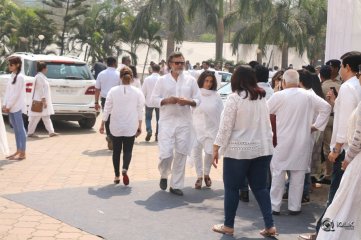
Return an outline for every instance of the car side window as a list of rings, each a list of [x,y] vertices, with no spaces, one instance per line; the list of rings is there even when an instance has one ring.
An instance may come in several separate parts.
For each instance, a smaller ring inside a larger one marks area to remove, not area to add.
[[[25,58],[23,63],[24,65],[24,74],[27,76],[35,76],[36,74],[35,63],[37,62],[29,60],[26,59]]]

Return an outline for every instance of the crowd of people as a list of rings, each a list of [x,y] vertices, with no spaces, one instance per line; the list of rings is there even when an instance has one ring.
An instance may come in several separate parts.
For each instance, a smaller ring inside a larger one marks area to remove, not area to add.
[[[158,143],[159,155],[160,188],[178,196],[183,195],[186,160],[194,163],[197,178],[194,184],[195,189],[202,190],[203,180],[206,187],[212,187],[211,172],[212,165],[217,168],[221,155],[223,158],[224,208],[224,223],[212,226],[213,231],[229,235],[234,235],[234,223],[239,200],[249,202],[249,188],[252,192],[262,213],[265,227],[259,233],[267,238],[279,235],[275,226],[274,216],[286,214],[281,211],[282,200],[288,199],[288,215],[299,215],[302,211],[302,204],[310,201],[311,188],[317,183],[330,184],[327,206],[317,223],[316,232],[310,235],[301,235],[299,239],[359,239],[361,235],[361,213],[360,192],[357,188],[361,166],[361,83],[361,52],[349,52],[340,57],[341,61],[334,59],[327,61],[325,65],[315,68],[309,65],[297,70],[291,66],[287,69],[270,69],[254,61],[234,67],[227,65],[225,69],[232,72],[231,85],[232,92],[224,104],[217,92],[218,86],[214,71],[222,66],[211,66],[208,61],[192,66],[180,52],[175,52],[159,64],[151,63],[149,70],[150,75],[141,83],[129,57],[123,57],[119,67],[115,57],[108,57],[105,64],[98,62],[94,67],[96,77],[95,108],[103,111],[100,133],[105,133],[109,150],[113,150],[114,184],[120,184],[120,171],[124,185],[128,185],[130,181],[128,174],[135,138],[142,134],[142,122],[145,115],[146,135],[145,140],[150,142],[151,136]],[[25,107],[24,77],[20,74],[21,62],[18,57],[8,58],[11,74],[1,111],[9,113],[9,118],[15,132],[17,151],[6,158],[13,160],[22,160],[26,158],[26,134],[21,115]],[[28,137],[33,136],[38,122],[42,119],[50,137],[56,135],[49,116],[54,113],[46,76],[46,64],[40,61],[32,99],[43,103],[43,113],[30,111]],[[2,117],[0,123],[0,150],[8,155],[8,148]],[[324,224],[326,220],[340,222],[350,221],[354,223],[355,231],[350,231],[337,225]],[[152,121],[154,111],[156,116],[156,130],[153,136]],[[123,159],[122,170],[120,164],[121,154]]]

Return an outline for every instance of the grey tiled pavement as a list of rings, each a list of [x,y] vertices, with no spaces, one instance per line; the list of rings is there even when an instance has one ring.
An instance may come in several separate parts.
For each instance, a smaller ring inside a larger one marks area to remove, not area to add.
[[[52,192],[64,193],[68,192],[81,193],[85,189],[97,189],[106,187],[113,182],[113,168],[111,158],[111,152],[106,149],[105,136],[97,132],[99,121],[93,130],[81,130],[76,123],[60,122],[55,122],[55,130],[61,134],[57,137],[48,138],[44,129],[40,126],[39,139],[29,139],[27,147],[27,159],[19,162],[4,160],[4,157],[0,158],[0,239],[101,239],[94,234],[90,234],[90,229],[81,228],[70,221],[62,220],[58,215],[51,217],[49,212],[36,210],[25,205],[9,200],[9,196],[39,196]],[[143,134],[136,139],[131,166],[129,172],[129,176],[134,189],[148,189],[139,198],[146,199],[158,191],[157,181],[159,180],[159,173],[157,168],[158,150],[153,137],[150,142],[145,142],[145,127],[143,127]],[[326,196],[327,188],[315,189],[311,197],[316,202],[305,208],[307,212],[305,221],[311,221],[302,232],[312,232],[312,226],[319,213]],[[251,216],[246,220],[242,219],[242,209],[253,209],[259,213],[253,202],[250,206],[240,204],[238,213],[243,222],[240,226],[245,227],[249,224],[250,233],[242,232],[236,235],[236,239],[259,239],[258,235],[250,234],[260,227],[259,222],[255,226]],[[186,189],[191,197],[196,197],[199,193],[192,189],[193,182],[196,176],[194,170],[187,167],[186,172],[187,184]],[[214,191],[221,191],[222,170],[222,163],[218,169],[212,169],[211,177],[217,183]],[[279,227],[285,232],[282,238],[282,231],[279,239],[296,239],[297,232],[292,231],[292,225],[285,227]],[[296,217],[287,216],[275,217],[276,224],[283,222],[297,225]],[[14,136],[7,123],[8,137],[13,152],[14,150]],[[44,205],[40,197],[39,201],[40,207],[51,205],[44,196]],[[211,233],[212,239],[228,239],[227,237]],[[210,215],[200,213],[198,222]],[[114,203],[114,197],[110,200],[100,199],[110,204]],[[58,203],[54,204],[54,209],[62,208]],[[128,195],[132,200],[132,193],[136,198],[136,193],[132,192]],[[190,222],[183,222],[182,226],[187,227]],[[218,212],[217,219],[221,219],[222,213]],[[146,239],[153,239],[150,232]],[[205,231],[209,234],[208,229],[203,229],[199,232]],[[221,195],[217,197],[218,205]],[[66,211],[71,211],[71,205]],[[182,214],[176,209],[177,214]],[[246,213],[252,216],[252,212]],[[142,224],[147,221],[143,219]],[[203,239],[198,237],[193,239]]]

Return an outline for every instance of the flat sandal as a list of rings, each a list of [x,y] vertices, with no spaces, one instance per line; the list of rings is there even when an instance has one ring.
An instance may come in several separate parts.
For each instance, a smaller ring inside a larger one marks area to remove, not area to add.
[[[262,236],[267,237],[275,237],[279,235],[277,232],[276,228],[275,227],[271,227],[273,228],[265,229],[261,230],[260,233]],[[270,229],[274,229],[274,231],[270,231]]]
[[[231,236],[233,236],[234,230],[233,228],[229,228],[227,227],[223,225],[225,224],[217,224],[213,226],[212,229],[215,232]],[[227,228],[229,229],[227,231],[226,227]]]

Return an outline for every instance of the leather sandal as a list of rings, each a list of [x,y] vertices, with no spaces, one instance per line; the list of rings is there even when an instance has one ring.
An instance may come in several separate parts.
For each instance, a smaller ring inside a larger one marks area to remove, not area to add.
[[[15,153],[10,155],[6,157],[6,159],[11,160],[13,159],[11,158],[13,158],[17,155],[21,153],[16,152]]]
[[[234,230],[235,229],[227,227],[222,224],[217,224],[213,226],[212,229],[214,232],[221,233],[226,235],[233,236]]]
[[[205,183],[207,187],[211,187],[212,183],[212,182],[209,176],[207,175],[205,175],[204,178]]]
[[[276,228],[275,227],[271,227],[271,228],[261,230],[260,233],[262,236],[267,237],[275,237],[279,235],[277,232]]]
[[[201,189],[202,185],[202,181],[203,179],[202,178],[198,178],[195,183],[195,189]]]

